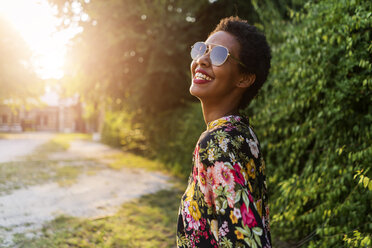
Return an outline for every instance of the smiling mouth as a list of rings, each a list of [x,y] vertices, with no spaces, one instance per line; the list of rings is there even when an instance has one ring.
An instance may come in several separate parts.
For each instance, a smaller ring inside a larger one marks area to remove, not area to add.
[[[204,80],[211,81],[212,79],[212,78],[202,73],[198,72],[195,74],[194,80],[195,79],[200,80]]]

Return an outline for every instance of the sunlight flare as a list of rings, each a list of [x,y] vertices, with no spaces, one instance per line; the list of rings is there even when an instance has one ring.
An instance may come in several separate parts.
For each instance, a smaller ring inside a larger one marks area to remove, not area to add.
[[[57,12],[57,9],[52,7],[46,0],[0,0],[0,16],[4,17],[19,33],[26,42],[33,53],[32,63],[38,75],[44,79],[52,78],[59,79],[63,77],[63,68],[66,52],[66,46],[69,40],[79,32],[81,32],[81,27],[70,28],[63,30],[57,30],[57,27],[63,22],[56,16]]]

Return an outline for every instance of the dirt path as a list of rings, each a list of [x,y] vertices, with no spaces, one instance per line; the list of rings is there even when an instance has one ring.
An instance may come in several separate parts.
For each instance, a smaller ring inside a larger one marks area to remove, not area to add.
[[[0,245],[3,238],[3,245],[11,245],[14,234],[21,233],[27,236],[33,236],[32,230],[41,228],[44,222],[49,221],[62,214],[77,217],[94,218],[102,216],[112,215],[117,211],[121,204],[145,194],[153,193],[159,190],[168,188],[172,185],[168,182],[170,178],[160,173],[148,172],[141,169],[135,169],[125,168],[120,170],[102,169],[97,171],[93,174],[81,174],[74,185],[61,187],[57,182],[43,184],[20,189],[14,191],[10,194],[6,195],[0,197]],[[56,160],[75,160],[94,159],[102,163],[106,162],[104,159],[105,155],[120,152],[102,144],[90,141],[76,140],[71,143],[70,147],[66,152],[51,154],[49,159]],[[23,144],[17,147],[28,147],[18,154],[24,155],[30,151],[29,146]],[[3,140],[3,145],[6,146],[6,141],[12,144],[16,141],[12,139],[11,140]],[[0,158],[4,162],[3,154],[0,153]],[[36,140],[33,144],[37,144]]]
[[[0,163],[14,161],[12,160],[16,160],[21,156],[27,155],[32,152],[35,148],[51,139],[55,135],[51,133],[23,133],[21,134],[11,134],[7,136],[10,138],[4,139],[0,139]]]

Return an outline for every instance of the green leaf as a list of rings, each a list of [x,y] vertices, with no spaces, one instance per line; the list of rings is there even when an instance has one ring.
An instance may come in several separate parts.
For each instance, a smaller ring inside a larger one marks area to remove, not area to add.
[[[254,247],[252,246],[256,243],[253,241],[249,238],[244,238],[244,240],[248,245],[250,247]]]
[[[368,177],[364,177],[363,181],[363,185],[366,189],[368,185],[370,180],[369,179]]]
[[[236,231],[237,230],[246,236],[250,236],[250,233],[246,230],[240,227],[236,227]]]
[[[242,192],[242,196],[244,203],[245,203],[247,208],[249,207],[249,204],[250,202],[248,198],[247,193],[248,192],[244,191]]]
[[[230,170],[234,170],[234,169],[230,162],[226,162],[224,163]]]
[[[361,175],[359,180],[358,184],[362,184],[363,183],[364,175]]]
[[[259,227],[253,227],[252,230],[254,233],[261,236],[263,232],[263,230]]]
[[[224,209],[226,209],[228,204],[227,200],[224,200],[222,207]]]
[[[238,190],[236,193],[235,199],[235,203],[239,202],[241,198],[242,190]]]
[[[259,236],[255,234],[254,237],[256,241],[260,248],[262,246],[261,241]]]

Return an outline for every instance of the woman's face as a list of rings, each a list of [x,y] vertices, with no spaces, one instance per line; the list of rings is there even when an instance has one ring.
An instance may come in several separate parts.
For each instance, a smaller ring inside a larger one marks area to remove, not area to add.
[[[237,85],[238,85],[242,75],[239,71],[239,67],[238,62],[229,57],[221,66],[216,66],[212,65],[209,55],[209,52],[197,59],[193,60],[191,64],[192,82],[190,89],[191,95],[198,97],[201,101],[216,102],[221,102],[222,100],[230,98],[240,90]],[[223,31],[218,31],[210,36],[206,41],[207,44],[210,43],[221,45],[227,48],[232,56],[239,58],[240,45],[233,35]],[[206,76],[204,80],[200,80],[199,73],[205,74]]]

